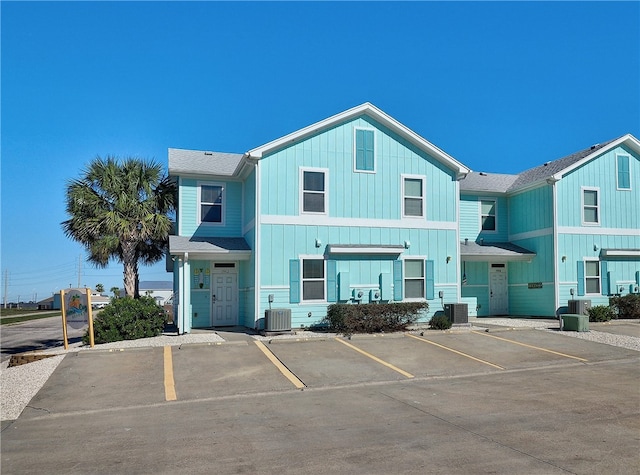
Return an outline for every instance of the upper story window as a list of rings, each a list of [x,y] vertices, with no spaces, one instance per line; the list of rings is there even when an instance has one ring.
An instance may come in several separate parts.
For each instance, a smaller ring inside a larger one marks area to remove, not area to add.
[[[320,258],[321,259],[302,259],[302,300],[304,301],[325,300],[325,273],[324,260]]]
[[[616,164],[617,166],[617,188],[620,190],[630,190],[631,188],[630,156],[628,155],[621,154],[617,156]]]
[[[425,217],[425,181],[424,177],[403,176],[403,217]]]
[[[375,137],[373,129],[365,129],[357,128],[354,129],[355,135],[355,170],[362,172],[375,172]]]
[[[589,260],[585,262],[585,286],[586,294],[600,294],[601,290],[600,271],[600,265],[599,261],[593,261]]]
[[[481,229],[484,231],[496,231],[496,200],[481,200],[480,206],[481,208]]]
[[[424,260],[418,259],[407,259],[404,261],[405,267],[404,277],[405,299],[423,299],[425,296],[425,277]]]
[[[302,184],[301,197],[301,209],[303,213],[311,213],[326,214],[327,206],[327,195],[326,191],[327,179],[327,171],[318,169],[301,169],[301,180]]]
[[[600,224],[599,201],[599,188],[582,188],[583,224],[592,225]]]
[[[199,186],[200,222],[216,224],[223,224],[224,220],[224,186],[221,184],[203,184]]]

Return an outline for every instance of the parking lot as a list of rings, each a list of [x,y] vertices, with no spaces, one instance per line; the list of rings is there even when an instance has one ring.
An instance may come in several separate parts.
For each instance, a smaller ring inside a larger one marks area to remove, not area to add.
[[[316,473],[339,472],[372,473],[631,473],[640,466],[640,364],[640,352],[536,330],[433,332],[300,340],[256,340],[248,338],[217,345],[194,345],[106,352],[80,352],[68,355],[18,419],[2,433],[2,467],[9,473],[242,473]]]

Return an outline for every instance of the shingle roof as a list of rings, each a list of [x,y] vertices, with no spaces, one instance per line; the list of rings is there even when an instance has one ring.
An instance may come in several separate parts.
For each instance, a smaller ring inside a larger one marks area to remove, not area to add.
[[[169,248],[171,254],[176,253],[192,252],[197,253],[226,253],[234,251],[252,251],[244,238],[240,237],[231,238],[227,237],[195,237],[169,236]]]
[[[536,256],[536,253],[509,242],[488,242],[480,243],[468,241],[469,242],[462,241],[460,245],[460,251],[461,259],[466,261],[479,260],[507,261],[518,260],[527,260]]]
[[[243,154],[201,151],[169,148],[168,152],[169,174],[202,174],[224,176],[233,176],[242,160]]]
[[[507,191],[512,191],[526,186],[533,183],[549,178],[603,148],[618,139],[614,139],[604,143],[593,145],[588,148],[556,160],[548,162],[539,166],[527,170],[519,174],[517,179],[510,187]]]
[[[499,192],[504,194],[518,178],[518,175],[499,174],[479,172],[471,172],[464,179],[460,181],[460,191],[487,192]]]

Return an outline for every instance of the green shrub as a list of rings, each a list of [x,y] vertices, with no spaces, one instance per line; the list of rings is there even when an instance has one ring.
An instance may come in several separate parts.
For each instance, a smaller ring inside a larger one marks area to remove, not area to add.
[[[589,322],[603,322],[611,320],[614,316],[614,313],[611,307],[603,305],[599,305],[591,307],[587,310],[589,317]]]
[[[356,333],[372,333],[390,331],[402,331],[418,320],[421,311],[428,309],[428,302],[407,302],[405,303],[371,304],[333,304],[329,306],[325,320],[330,331],[348,335]]]
[[[94,320],[94,339],[96,344],[135,339],[157,336],[162,333],[165,321],[165,311],[157,305],[153,297],[142,297],[138,299],[124,298],[112,299],[110,304],[101,311]],[[89,344],[88,329],[83,339],[84,344]]]
[[[429,322],[430,329],[445,330],[452,328],[452,323],[446,315],[440,314],[442,315],[437,315],[433,316]]]
[[[640,294],[629,294],[619,297],[611,297],[608,302],[613,309],[615,315],[614,318],[627,319],[640,319]]]

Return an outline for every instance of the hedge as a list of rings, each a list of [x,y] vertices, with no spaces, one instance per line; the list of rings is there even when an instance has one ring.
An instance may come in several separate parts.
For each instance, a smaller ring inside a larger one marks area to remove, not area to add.
[[[640,319],[640,294],[629,294],[619,297],[611,297],[609,300],[609,304],[612,308],[616,316],[613,318],[626,319]]]
[[[398,331],[404,330],[419,319],[421,312],[428,309],[428,302],[402,302],[404,303],[358,304],[333,304],[329,306],[325,320],[330,331],[348,335],[356,333],[372,333]]]

